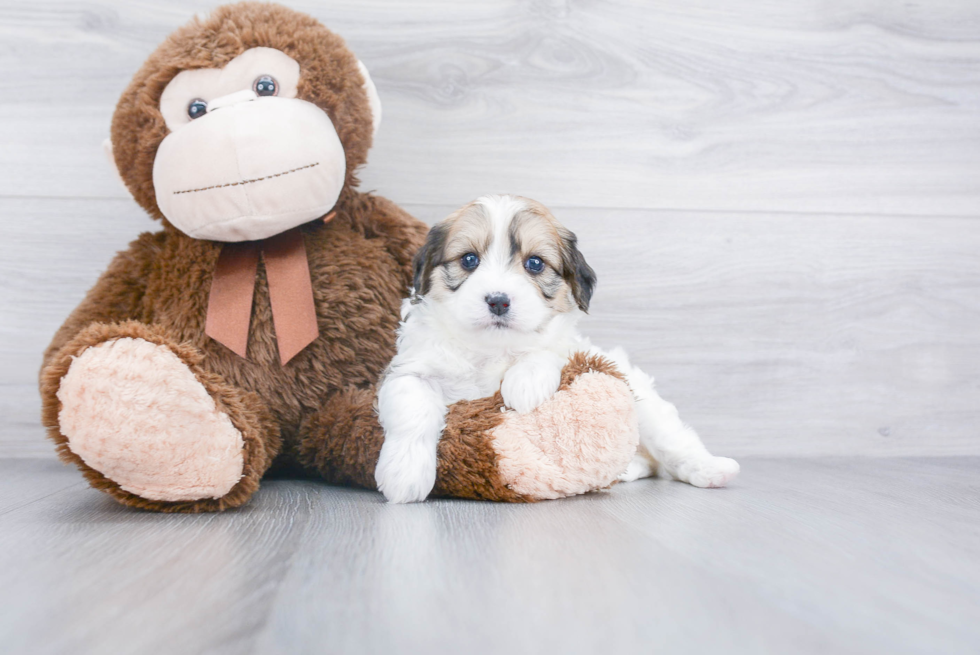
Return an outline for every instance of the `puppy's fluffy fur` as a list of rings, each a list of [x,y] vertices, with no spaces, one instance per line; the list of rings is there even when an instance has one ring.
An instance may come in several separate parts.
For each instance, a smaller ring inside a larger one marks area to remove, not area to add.
[[[396,354],[378,391],[378,412],[386,436],[375,473],[378,487],[390,502],[419,502],[429,495],[436,477],[436,451],[448,406],[460,400],[486,397],[500,389],[507,408],[522,413],[531,411],[552,396],[559,386],[561,370],[571,353],[581,351],[605,355],[624,374],[635,398],[640,432],[639,452],[620,479],[631,480],[652,475],[660,469],[672,477],[700,487],[722,487],[739,473],[739,465],[732,459],[711,456],[695,432],[681,421],[674,406],[659,397],[649,376],[631,365],[624,350],[600,351],[577,331],[576,324],[589,305],[596,277],[577,247],[575,235],[562,226],[544,206],[532,200],[510,196],[485,196],[463,207],[430,230],[426,243],[416,256],[413,296],[403,302]]]

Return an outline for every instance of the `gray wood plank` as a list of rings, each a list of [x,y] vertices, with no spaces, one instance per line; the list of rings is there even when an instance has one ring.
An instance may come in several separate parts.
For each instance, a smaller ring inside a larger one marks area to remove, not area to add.
[[[745,459],[743,474],[730,489],[709,491],[661,480],[640,481],[579,498],[521,506],[439,500],[412,506],[388,506],[377,493],[329,487],[313,482],[268,481],[246,509],[219,515],[169,516],[125,510],[93,490],[72,488],[0,515],[0,631],[10,652],[234,653],[611,652],[638,653],[971,653],[980,648],[980,509],[975,484],[980,458]],[[50,474],[49,464],[26,459],[17,466],[36,467],[39,479]],[[76,475],[62,469],[65,482]],[[27,478],[11,485],[32,486]]]
[[[976,216],[980,208],[980,122],[980,4],[961,0],[917,4],[863,1],[844,3],[712,0],[668,5],[629,0],[583,3],[554,3],[351,0],[323,3],[306,0],[289,4],[314,14],[343,35],[372,70],[386,108],[385,123],[363,180],[398,202],[457,204],[486,191],[517,191],[554,205]],[[0,195],[124,197],[103,161],[100,148],[115,101],[137,66],[166,34],[214,2],[199,0],[151,4],[129,0],[67,2],[24,0],[0,4],[0,66],[19,86],[0,100]]]
[[[4,651],[12,653],[247,653],[265,621],[309,513],[309,485],[282,482],[242,510],[222,514],[166,515],[127,510],[103,494],[85,486],[41,499],[0,515],[0,606],[0,634],[4,634]],[[68,470],[62,477],[73,478],[78,474]]]
[[[31,377],[31,371],[22,371],[22,380],[11,384],[0,385],[0,394],[3,399],[0,404],[0,457],[17,458],[39,458],[55,459],[54,443],[47,439],[45,431],[40,422],[40,402],[37,384],[28,381]]]
[[[591,312],[582,329],[601,345],[626,347],[637,362],[657,377],[660,388],[716,452],[734,455],[933,455],[980,454],[980,265],[980,234],[974,220],[859,216],[669,212],[557,208],[557,216],[580,235],[582,249],[600,277]],[[56,328],[86,292],[114,252],[152,224],[130,200],[0,199],[0,215],[19,217],[0,225],[0,240],[16,244],[0,262],[0,305],[7,309],[0,318],[0,383],[6,391],[0,395],[0,454],[35,456],[53,453],[38,426],[39,405],[35,380],[42,352]],[[450,206],[405,206],[430,222],[447,214]],[[38,226],[59,224],[55,233],[39,231]]]
[[[0,516],[42,499],[70,489],[81,490],[88,486],[81,474],[71,467],[50,459],[10,458],[0,458]]]
[[[312,652],[310,645],[325,642],[337,653],[514,652],[720,652],[724,653],[891,652],[968,652],[978,644],[978,530],[974,522],[978,508],[970,491],[976,463],[948,466],[944,463],[749,460],[741,483],[716,495],[660,480],[616,487],[609,493],[524,508],[445,502],[412,507],[367,506],[357,513],[352,536],[337,540],[336,527],[349,511],[324,502],[325,521],[312,524],[282,593],[258,650],[273,652]],[[350,563],[356,576],[328,565],[338,560]]]
[[[781,459],[749,460],[734,492],[715,496],[689,494],[677,484],[652,492],[622,496],[623,502],[604,504],[604,509],[686,561],[786,610],[790,615],[866,652],[906,648],[926,652],[967,652],[980,646],[980,528],[975,521],[980,502],[974,481],[976,460],[946,459],[904,460],[827,458],[801,462]],[[927,641],[921,632],[924,619],[936,627]]]

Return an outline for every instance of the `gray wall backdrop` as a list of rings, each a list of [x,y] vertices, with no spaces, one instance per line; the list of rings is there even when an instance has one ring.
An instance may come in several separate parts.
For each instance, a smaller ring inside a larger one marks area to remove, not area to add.
[[[730,455],[980,455],[980,4],[973,0],[936,0],[919,4],[871,0],[720,0],[540,2],[335,0],[289,2],[341,33],[372,72],[384,105],[384,119],[362,186],[376,190],[429,222],[484,192],[514,192],[541,199],[577,234],[601,281],[586,328],[601,345],[625,344],[716,453]],[[141,62],[168,33],[213,2],[57,1],[0,2],[0,387],[0,456],[54,456],[40,429],[35,376],[46,342],[116,252],[152,224],[116,181],[100,153],[115,101]]]

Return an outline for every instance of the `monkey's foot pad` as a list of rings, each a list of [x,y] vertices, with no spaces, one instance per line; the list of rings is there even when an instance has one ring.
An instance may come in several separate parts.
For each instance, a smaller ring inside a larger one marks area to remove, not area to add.
[[[537,410],[523,415],[508,411],[506,420],[493,431],[493,446],[497,453],[500,474],[513,491],[532,499],[554,499],[583,493],[612,485],[627,467],[636,450],[638,438],[637,421],[631,392],[623,381],[603,372],[589,371],[577,376]]]
[[[183,501],[223,497],[243,476],[243,438],[227,414],[218,410],[212,397],[190,369],[168,347],[137,338],[126,337],[106,342],[87,349],[75,358],[61,382],[57,395],[62,405],[59,418],[62,433],[67,437],[69,448],[89,466],[131,493],[150,500]]]

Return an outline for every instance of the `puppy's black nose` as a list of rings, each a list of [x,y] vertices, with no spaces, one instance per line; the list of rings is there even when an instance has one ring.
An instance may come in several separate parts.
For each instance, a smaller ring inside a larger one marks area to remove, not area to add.
[[[491,312],[497,316],[501,316],[505,314],[509,311],[510,303],[510,299],[508,295],[501,293],[494,293],[486,295],[485,300]]]

